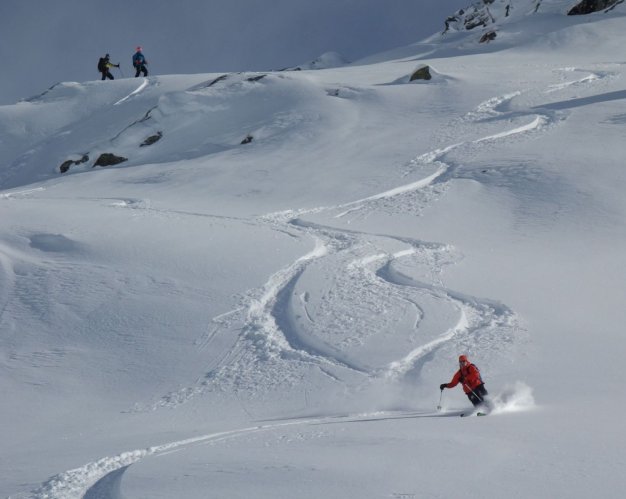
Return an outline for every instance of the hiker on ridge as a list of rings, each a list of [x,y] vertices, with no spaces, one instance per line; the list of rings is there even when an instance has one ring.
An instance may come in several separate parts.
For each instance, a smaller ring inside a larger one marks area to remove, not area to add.
[[[135,77],[138,77],[142,72],[145,78],[149,74],[146,66],[148,63],[145,58],[142,52],[142,47],[138,46],[135,53],[132,58],[133,67],[135,68],[136,72]]]
[[[109,54],[107,53],[104,57],[99,59],[98,66],[98,71],[100,71],[102,75],[102,80],[105,80],[107,78],[114,80],[114,76],[110,73],[109,69],[112,67],[120,67],[119,63],[117,64],[112,64],[109,59]]]

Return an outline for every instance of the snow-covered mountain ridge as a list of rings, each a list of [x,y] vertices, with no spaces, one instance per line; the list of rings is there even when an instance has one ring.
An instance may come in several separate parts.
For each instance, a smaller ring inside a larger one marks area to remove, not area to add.
[[[626,113],[623,58],[625,5],[589,16],[565,16],[569,2],[517,2],[493,41],[480,43],[481,31],[453,31],[345,66],[320,70],[179,75],[60,84],[27,101],[0,107],[0,362],[4,407],[1,495],[12,497],[493,497],[617,497],[621,490],[622,435],[620,414],[626,407],[620,384],[626,241],[623,160]],[[463,352],[479,365],[497,410],[488,418],[457,418],[470,404],[458,388],[440,393],[438,384],[449,381]],[[433,80],[408,82],[408,76],[423,63],[432,67]],[[103,152],[127,159],[113,167],[92,166]]]
[[[243,86],[254,87],[269,73],[248,74],[208,76],[198,75],[190,88],[185,86],[195,78],[165,77],[144,81],[135,87],[132,79],[107,84],[119,90],[116,102],[101,101],[110,96],[99,91],[102,84],[98,82],[88,84],[60,83],[40,95],[13,106],[3,106],[3,151],[2,162],[14,164],[2,172],[5,188],[31,181],[28,162],[36,163],[37,174],[46,176],[48,172],[40,172],[42,163],[56,163],[58,172],[65,161],[76,161],[78,165],[68,164],[67,169],[80,165],[81,172],[90,169],[101,152],[107,149],[124,151],[126,145],[133,147],[164,128],[168,119],[175,123],[181,121],[178,112],[188,118],[190,107],[196,115],[205,114],[209,123],[206,129],[184,130],[174,125],[183,137],[171,137],[184,149],[185,142],[200,155],[221,151],[237,145],[249,136],[254,139],[254,128],[250,123],[257,125],[264,115],[282,111],[258,107],[259,100],[280,102],[271,95],[260,97]],[[465,16],[487,12],[490,19],[480,34],[459,33],[456,37],[434,35],[427,44],[423,43],[403,50],[415,51],[417,47],[428,46],[430,58],[485,49],[478,44],[486,32],[503,32],[497,42],[490,45],[488,51],[529,44],[532,51],[551,43],[554,27],[560,24],[572,32],[571,21],[563,15],[570,2],[559,0],[538,2],[534,0],[515,3],[511,12],[511,2],[503,0],[488,3],[476,2],[463,11]],[[223,107],[224,115],[220,117],[211,100],[224,100],[224,89],[242,89],[241,97],[236,104],[242,110]],[[614,38],[619,45],[619,38],[606,36],[590,47],[588,36],[573,36],[571,42],[582,41],[573,48],[594,50]],[[71,147],[81,146],[74,150],[57,146],[72,127],[88,129],[94,137],[76,137],[76,131],[72,132]],[[130,99],[145,99],[146,94],[152,96],[138,115],[135,108],[120,105]],[[320,67],[341,65],[337,60],[340,55],[326,54],[319,61],[332,57],[334,62],[323,63]],[[76,118],[91,120],[99,125],[85,128],[82,123],[65,122]],[[289,80],[288,74],[270,73],[267,81]],[[518,24],[525,21],[523,30],[504,28],[509,23]],[[140,162],[152,162],[152,155],[144,150]],[[185,120],[188,127],[196,127],[197,117]],[[17,169],[25,179],[9,180]],[[151,83],[159,87],[156,93],[145,91]],[[33,156],[35,143],[45,157]],[[78,113],[59,113],[59,107],[65,111],[74,106]],[[269,131],[261,126],[257,131],[260,139]],[[167,156],[158,151],[158,162],[167,161]],[[340,90],[329,87],[324,89],[330,96]],[[53,143],[59,153],[51,153],[48,143]],[[268,85],[277,92],[283,92],[278,85]],[[15,130],[16,123],[23,123],[21,130]],[[317,69],[315,60],[307,68]],[[100,112],[101,106],[106,106],[106,113]],[[546,30],[546,18],[549,25],[552,30]],[[247,123],[238,123],[239,116]],[[201,91],[209,95],[200,98]],[[284,108],[289,108],[291,104],[288,100]],[[183,93],[181,97],[175,96],[178,91]],[[302,85],[303,79],[294,79]],[[223,126],[227,120],[232,126]],[[177,102],[178,97],[186,102]],[[176,150],[175,155],[184,152]]]

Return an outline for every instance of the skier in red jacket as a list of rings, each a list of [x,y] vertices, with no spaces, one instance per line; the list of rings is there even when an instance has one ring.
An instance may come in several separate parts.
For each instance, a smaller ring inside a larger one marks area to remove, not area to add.
[[[465,393],[474,406],[487,405],[485,398],[488,394],[481,377],[479,370],[474,364],[470,363],[466,355],[459,356],[459,369],[454,375],[451,381],[440,385],[440,390],[447,388],[452,388],[461,383]]]

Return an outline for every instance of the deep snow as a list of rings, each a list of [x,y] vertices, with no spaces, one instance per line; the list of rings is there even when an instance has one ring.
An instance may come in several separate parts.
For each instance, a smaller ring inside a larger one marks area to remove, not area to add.
[[[626,122],[624,4],[607,13],[571,18],[562,14],[570,2],[545,0],[536,14],[531,1],[515,1],[514,15],[497,23],[498,38],[487,45],[476,43],[482,32],[438,34],[422,42],[345,66],[315,71],[182,75],[59,84],[31,100],[0,107],[0,380],[3,396],[0,495],[16,498],[304,497],[619,497],[623,489],[625,396],[621,384],[626,264],[624,129]],[[438,384],[451,380],[459,353],[466,353],[480,367],[496,408],[487,418],[458,418],[470,405],[459,388],[444,391],[440,412]],[[106,151],[129,158],[116,167],[91,168],[96,157]],[[409,74],[423,62],[432,66],[432,81],[408,83]],[[59,174],[59,164],[88,154],[90,160]],[[158,131],[163,138],[151,146],[139,145]]]

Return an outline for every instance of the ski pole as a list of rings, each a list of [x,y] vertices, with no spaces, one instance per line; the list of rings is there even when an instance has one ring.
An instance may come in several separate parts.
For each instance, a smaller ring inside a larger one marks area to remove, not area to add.
[[[441,405],[443,392],[443,389],[441,389],[440,393],[440,397],[439,402],[437,406],[437,410],[440,411],[441,411],[442,407]]]
[[[491,404],[488,403],[484,396],[479,395],[472,389],[467,385],[463,382],[463,386],[469,389],[472,394],[479,400],[481,404],[483,404],[489,409],[491,409]]]
[[[463,382],[463,386],[469,390],[478,400],[484,401],[482,397],[478,396],[478,394],[476,394],[476,392],[467,385],[464,383]]]
[[[122,70],[121,69],[121,68],[118,64],[118,68],[121,74],[122,78],[125,78],[125,76]]]

